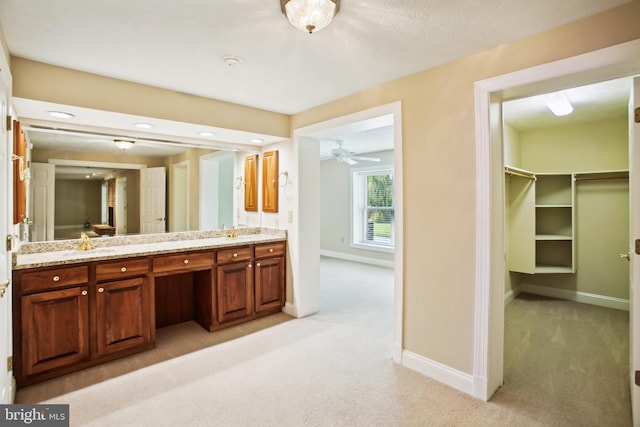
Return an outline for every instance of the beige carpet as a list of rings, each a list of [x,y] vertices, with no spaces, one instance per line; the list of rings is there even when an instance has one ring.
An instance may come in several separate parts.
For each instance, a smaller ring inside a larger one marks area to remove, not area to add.
[[[629,425],[628,411],[604,422],[593,413],[612,413],[609,408],[597,406],[588,411],[578,404],[559,411],[545,387],[555,381],[536,381],[541,375],[521,366],[512,371],[523,376],[513,376],[510,365],[515,360],[509,356],[505,366],[507,383],[490,403],[482,402],[393,363],[391,357],[393,270],[323,258],[321,265],[322,311],[305,319],[292,319],[282,314],[211,334],[191,322],[158,330],[157,348],[151,351],[19,390],[16,402],[69,403],[72,426],[578,426]],[[592,386],[568,387],[566,402],[582,400],[594,405],[600,404],[584,394],[597,391],[601,372],[586,372],[583,379],[592,381]],[[593,321],[604,330],[619,328],[612,323],[607,327],[603,315]],[[605,389],[602,393],[621,395],[624,391]],[[511,325],[512,310],[507,309],[507,326]],[[539,383],[529,390],[526,383],[534,380]],[[580,369],[592,369],[591,365],[583,363]],[[534,324],[533,316],[539,310],[528,311]],[[614,336],[623,335],[622,331],[612,331]],[[535,334],[529,325],[529,337]],[[621,413],[625,404],[620,398]]]

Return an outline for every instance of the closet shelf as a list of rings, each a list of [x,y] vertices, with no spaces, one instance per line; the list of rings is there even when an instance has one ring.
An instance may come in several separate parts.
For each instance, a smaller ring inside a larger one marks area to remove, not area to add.
[[[539,241],[546,240],[552,241],[559,240],[565,240],[570,241],[573,239],[571,235],[555,234],[536,234],[535,239]]]
[[[535,273],[543,273],[547,274],[554,273],[573,273],[573,271],[572,267],[566,266],[544,265],[536,265],[535,269]]]
[[[538,208],[570,208],[573,206],[570,204],[536,204],[535,207]]]

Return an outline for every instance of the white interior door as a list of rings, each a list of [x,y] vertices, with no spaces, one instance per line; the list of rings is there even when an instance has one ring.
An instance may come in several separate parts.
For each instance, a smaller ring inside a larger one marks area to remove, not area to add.
[[[640,385],[640,358],[640,259],[635,242],[640,240],[640,122],[640,77],[635,77],[633,84],[630,105],[630,173],[629,188],[631,212],[630,231],[631,235],[630,242],[631,263],[630,268],[630,347],[631,351],[630,364],[630,379],[633,425],[640,425]],[[636,373],[639,373],[638,379],[636,381]]]
[[[10,77],[7,73],[8,68],[3,65],[0,69],[0,117],[2,124],[0,128],[0,183],[0,206],[5,207],[0,210],[0,235],[3,240],[0,246],[0,300],[0,403],[5,404],[13,403],[12,371],[8,371],[6,361],[12,353],[12,325],[11,290],[9,286],[11,275],[11,257],[4,240],[12,234],[12,218],[9,214],[12,210],[12,193],[11,184],[12,171],[10,157],[12,144],[10,143],[11,133],[7,132],[4,122],[9,113],[9,97]]]
[[[33,220],[31,228],[31,241],[45,241],[54,239],[55,180],[55,165],[47,163],[31,163],[31,169],[30,192],[30,201],[31,211],[29,215]]]
[[[140,228],[141,234],[156,233],[160,233],[166,231],[166,220],[165,216],[166,208],[166,171],[164,167],[140,169],[140,209],[141,215]]]

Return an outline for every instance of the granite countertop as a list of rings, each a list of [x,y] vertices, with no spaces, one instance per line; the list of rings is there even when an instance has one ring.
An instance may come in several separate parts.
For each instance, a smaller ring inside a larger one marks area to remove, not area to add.
[[[223,231],[167,233],[129,236],[92,238],[90,242],[94,245],[95,249],[84,251],[76,250],[80,243],[79,239],[75,240],[29,243],[24,243],[17,252],[13,254],[13,270],[80,263],[90,261],[100,261],[127,257],[166,254],[194,250],[202,250],[229,247],[248,244],[263,243],[286,240],[286,231],[274,229],[254,228],[246,229],[237,229],[237,237],[227,237],[228,231]]]

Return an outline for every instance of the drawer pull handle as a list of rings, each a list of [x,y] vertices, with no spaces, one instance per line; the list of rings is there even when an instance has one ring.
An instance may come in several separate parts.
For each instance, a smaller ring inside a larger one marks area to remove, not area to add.
[[[127,268],[125,267],[121,267],[120,271],[124,273],[125,272],[127,271]]]
[[[259,267],[262,265],[258,262],[257,264],[256,262],[256,266]]]
[[[53,281],[56,282],[58,282],[60,280],[60,276],[56,275],[53,277]]]
[[[103,287],[99,287],[101,288],[98,288],[98,292],[103,293],[104,292],[104,288]]]
[[[272,253],[274,251],[273,248],[269,248],[269,252]]]
[[[186,258],[183,262],[184,264],[188,264],[189,262],[188,258],[187,260]]]
[[[86,296],[88,293],[88,291],[86,290],[84,290],[80,293],[84,296]]]
[[[233,253],[233,256],[234,258],[238,256],[238,253]]]

